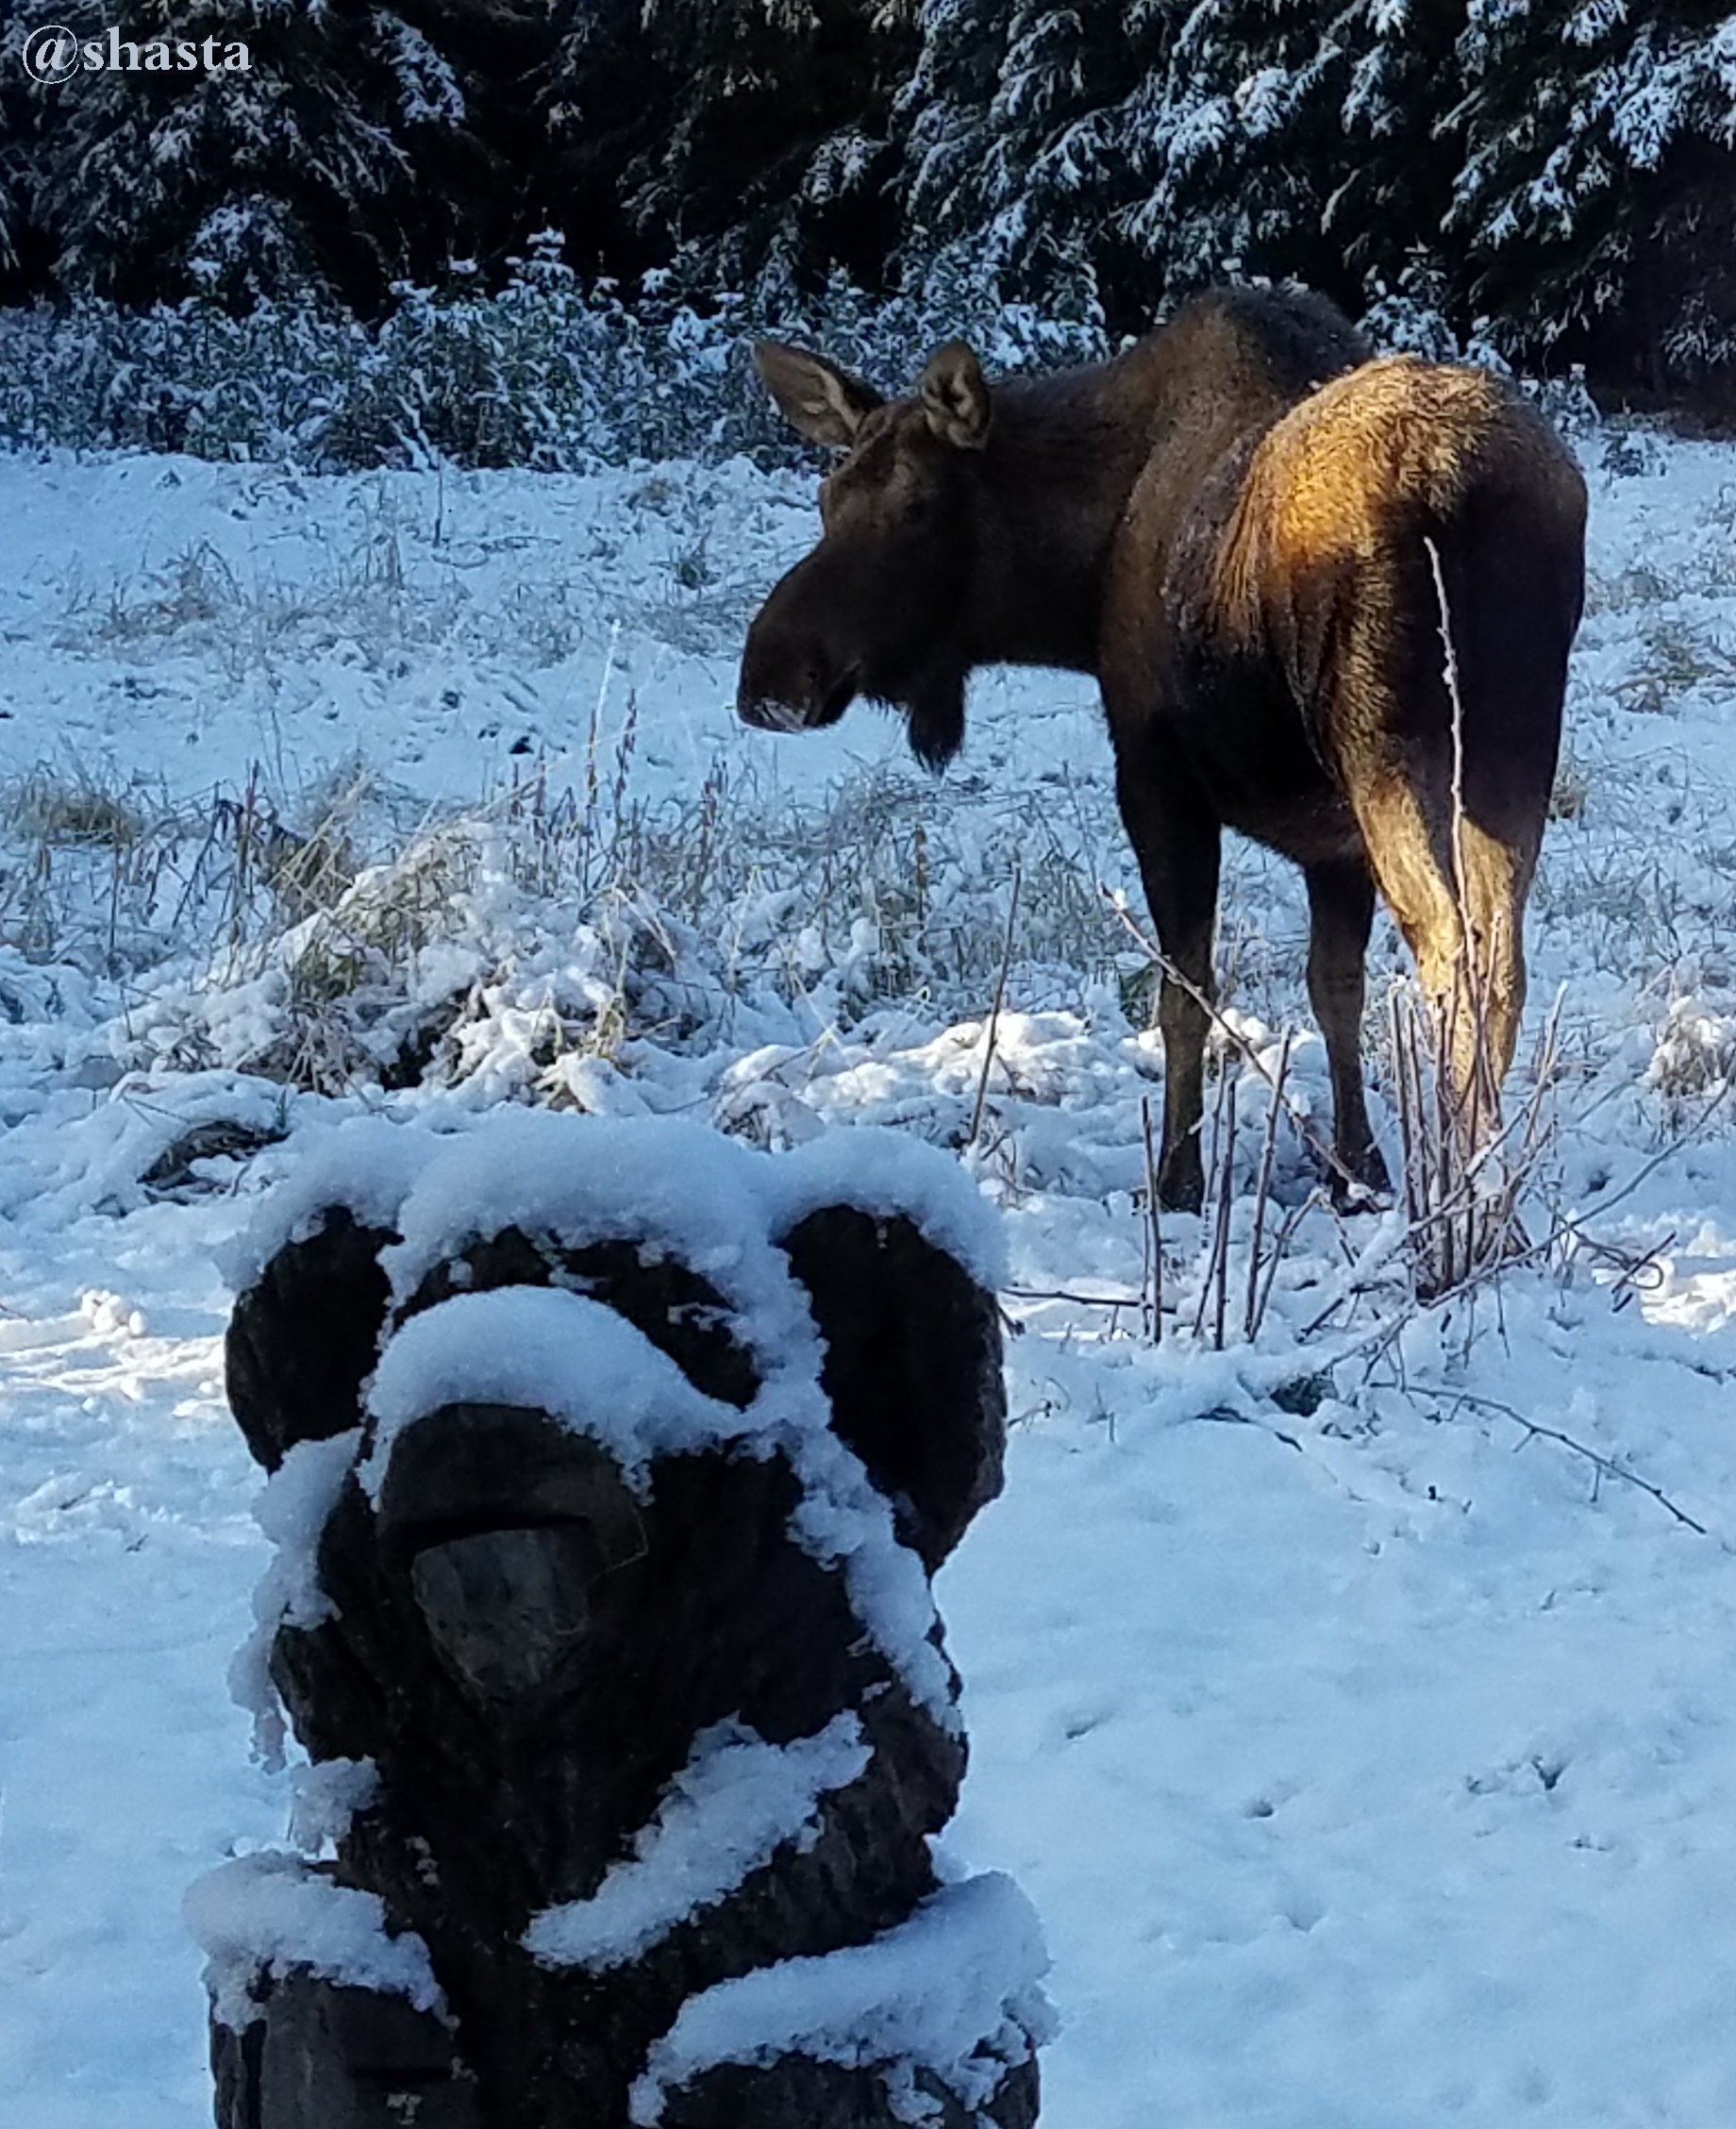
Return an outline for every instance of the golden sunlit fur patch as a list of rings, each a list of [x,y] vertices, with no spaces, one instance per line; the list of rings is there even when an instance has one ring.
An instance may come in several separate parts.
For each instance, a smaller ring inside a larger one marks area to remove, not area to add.
[[[1512,1058],[1526,990],[1522,923],[1542,827],[1541,807],[1503,809],[1498,830],[1477,803],[1455,808],[1449,719],[1465,713],[1446,669],[1454,618],[1429,558],[1433,543],[1458,526],[1475,492],[1523,498],[1528,517],[1581,536],[1586,495],[1576,467],[1511,389],[1482,371],[1397,356],[1366,363],[1324,385],[1280,418],[1257,446],[1220,548],[1217,578],[1225,622],[1239,637],[1281,641],[1303,714],[1330,694],[1337,710],[1319,729],[1360,828],[1375,877],[1415,958],[1423,988],[1447,1029],[1452,1075],[1462,1099],[1482,1062],[1499,1083]],[[1440,729],[1432,740],[1399,708],[1398,692],[1425,666],[1435,679]]]
[[[1306,582],[1349,559],[1375,565],[1430,526],[1450,519],[1478,479],[1495,465],[1509,483],[1523,482],[1534,502],[1551,501],[1565,520],[1584,519],[1584,490],[1576,474],[1498,379],[1477,368],[1430,364],[1402,354],[1368,362],[1322,386],[1276,423],[1256,449],[1225,539],[1220,578],[1227,606],[1245,614],[1264,584]]]

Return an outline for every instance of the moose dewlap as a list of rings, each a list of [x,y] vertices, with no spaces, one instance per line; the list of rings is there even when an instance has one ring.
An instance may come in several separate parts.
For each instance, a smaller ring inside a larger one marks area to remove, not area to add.
[[[1043,1951],[1028,1903],[999,1875],[942,1882],[929,1845],[955,1809],[966,1750],[928,1579],[1000,1482],[1005,1423],[992,1218],[954,1165],[933,1150],[867,1131],[775,1160],[693,1127],[515,1114],[452,1139],[373,1121],[340,1128],[265,1210],[244,1256],[227,1355],[232,1409],[269,1478],[259,1517],[276,1545],[255,1646],[237,1668],[270,1728],[279,1700],[312,1764],[301,1783],[300,1848],[222,1866],[189,1894],[188,1919],[207,1949],[219,2129],[890,2129],[897,2122],[1025,2129],[1036,2120]]]

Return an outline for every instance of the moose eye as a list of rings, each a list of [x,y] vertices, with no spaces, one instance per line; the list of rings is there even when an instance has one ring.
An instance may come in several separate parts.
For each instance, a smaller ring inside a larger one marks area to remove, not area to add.
[[[902,515],[906,524],[920,524],[931,514],[930,499],[926,495],[919,495],[910,498],[905,503]]]

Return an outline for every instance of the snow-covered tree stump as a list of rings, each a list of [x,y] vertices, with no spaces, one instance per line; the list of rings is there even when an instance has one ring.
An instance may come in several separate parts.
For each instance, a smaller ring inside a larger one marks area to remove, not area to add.
[[[227,1355],[232,1409],[269,1480],[259,1515],[277,1550],[237,1679],[270,1733],[285,1710],[304,1751],[292,1850],[224,1864],[189,1894],[189,1919],[207,1948],[220,2129],[611,2129],[662,2123],[669,2129],[1020,2129],[1035,2121],[1043,1956],[1034,1917],[1009,1879],[942,1877],[929,1843],[955,1810],[966,1748],[927,1579],[999,1484],[1004,1424],[993,1223],[950,1161],[886,1132],[852,1132],[775,1158],[692,1127],[516,1115],[452,1138],[378,1122],[342,1126],[269,1205],[242,1266]]]

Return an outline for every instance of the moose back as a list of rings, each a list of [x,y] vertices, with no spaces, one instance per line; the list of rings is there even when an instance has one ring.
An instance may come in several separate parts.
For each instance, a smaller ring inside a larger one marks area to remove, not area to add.
[[[1386,1187],[1366,1114],[1359,1051],[1366,949],[1377,886],[1400,927],[1440,1022],[1460,1118],[1492,1119],[1525,1002],[1523,917],[1556,769],[1568,657],[1582,608],[1585,487],[1574,460],[1537,411],[1508,383],[1483,371],[1373,355],[1366,341],[1324,300],[1299,292],[1225,290],[1203,294],[1112,361],[991,388],[973,351],[955,341],[931,357],[911,394],[890,401],[818,355],[760,342],[754,359],[776,403],[803,436],[844,453],[821,486],[822,539],[774,589],[749,629],[737,704],[747,724],[780,731],[828,726],[861,696],[901,710],[916,757],[939,769],[963,743],[965,682],[976,666],[1003,662],[1071,668],[1097,676],[1114,749],[1117,795],[1166,964],[1158,1010],[1167,1061],[1160,1194],[1166,1205],[1196,1208],[1203,1187],[1199,1137],[1221,832],[1231,827],[1302,866],[1310,908],[1310,997],[1326,1043],[1334,1100],[1335,1188]]]

